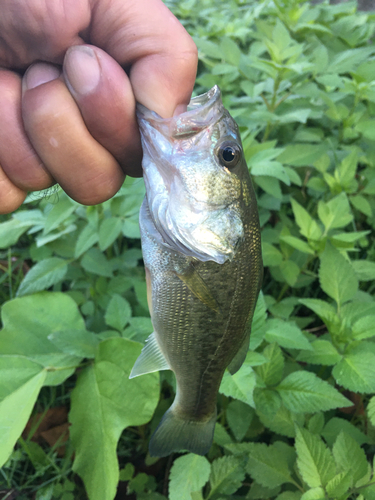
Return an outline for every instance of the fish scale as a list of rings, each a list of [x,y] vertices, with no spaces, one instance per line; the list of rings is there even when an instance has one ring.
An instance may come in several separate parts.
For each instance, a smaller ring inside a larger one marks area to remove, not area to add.
[[[248,349],[250,326],[262,278],[262,269],[259,222],[255,195],[242,151],[237,125],[222,105],[219,88],[214,87],[211,91],[192,100],[191,110],[173,119],[164,119],[141,106],[138,113],[145,159],[143,163],[146,186],[146,196],[140,211],[140,224],[143,256],[148,280],[148,296],[154,331],[133,368],[131,377],[162,369],[171,369],[175,373],[177,390],[174,402],[161,421],[150,441],[150,454],[157,456],[165,456],[175,451],[187,450],[204,455],[211,447],[216,419],[216,400],[222,377],[227,367],[233,375],[241,365]],[[229,148],[229,161],[224,160],[220,148]],[[189,129],[189,119],[192,124],[200,123]]]

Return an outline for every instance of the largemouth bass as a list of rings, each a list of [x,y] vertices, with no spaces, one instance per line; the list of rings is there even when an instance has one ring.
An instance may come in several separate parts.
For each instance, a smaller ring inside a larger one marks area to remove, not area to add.
[[[146,195],[140,211],[140,224],[143,256],[146,272],[149,308],[154,329],[133,368],[130,378],[158,370],[172,369],[176,377],[177,387],[175,400],[162,419],[150,441],[150,455],[163,457],[175,451],[187,450],[200,455],[207,453],[212,443],[216,417],[216,403],[219,387],[226,367],[233,374],[239,369],[248,351],[251,322],[261,283],[263,270],[261,256],[259,220],[255,195],[243,154],[237,125],[223,105],[219,88],[216,86],[205,94],[192,99],[185,113],[168,120],[138,104],[137,113],[142,138],[144,179],[146,187]]]

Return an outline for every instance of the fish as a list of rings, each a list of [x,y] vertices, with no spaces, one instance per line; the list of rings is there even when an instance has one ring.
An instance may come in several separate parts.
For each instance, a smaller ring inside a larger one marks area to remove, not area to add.
[[[130,374],[130,378],[161,370],[172,369],[176,378],[176,395],[173,403],[164,415],[150,440],[149,451],[151,456],[162,457],[185,450],[200,455],[205,455],[212,445],[217,413],[217,393],[226,368],[232,375],[240,368],[248,351],[252,318],[260,289],[263,271],[259,220],[256,198],[243,152],[238,126],[223,104],[219,87],[215,86],[207,92],[191,99],[186,112],[174,117],[165,119],[142,105],[137,104],[137,116],[141,134],[143,153],[142,163],[146,194],[140,210],[140,226],[142,250],[146,275],[148,304],[154,331],[147,340]]]

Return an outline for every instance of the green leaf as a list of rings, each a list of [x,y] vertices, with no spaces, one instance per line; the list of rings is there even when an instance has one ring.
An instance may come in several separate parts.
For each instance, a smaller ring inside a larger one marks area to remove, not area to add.
[[[279,267],[280,271],[286,282],[288,284],[291,286],[294,286],[297,280],[300,273],[300,269],[296,263],[294,261],[290,260],[286,260],[281,263]]]
[[[284,358],[281,350],[277,343],[274,343],[269,345],[264,349],[262,354],[268,361],[260,366],[255,368],[256,373],[260,376],[265,384],[270,386],[279,383],[282,377],[284,366]]]
[[[201,490],[208,480],[210,475],[210,464],[206,458],[190,453],[176,459],[173,463],[170,474],[169,485],[169,500],[191,500],[191,493]]]
[[[300,239],[290,235],[283,235],[285,236],[280,236],[280,240],[284,242],[303,253],[314,255],[315,253],[313,249],[304,241]]]
[[[356,261],[352,261],[352,265],[356,274],[358,280],[361,281],[370,281],[375,280],[375,262],[373,262],[366,260],[354,260]]]
[[[73,299],[62,293],[42,292],[37,294],[15,299],[5,303],[2,308],[2,314],[3,328],[0,332],[0,353],[5,354],[23,355],[47,367],[59,368],[55,371],[49,370],[46,380],[46,385],[56,385],[61,383],[75,371],[74,365],[80,362],[80,358],[66,354],[49,340],[48,336],[53,332],[69,330],[85,330],[84,322]],[[70,368],[61,369],[66,366]]]
[[[350,197],[350,201],[353,206],[358,210],[369,217],[373,216],[372,215],[372,210],[371,206],[369,202],[365,197],[361,195],[356,195],[358,196],[354,196]]]
[[[300,413],[299,414],[291,412],[281,405],[276,413],[262,413],[258,408],[256,411],[262,423],[272,431],[281,435],[283,435],[291,438],[295,436],[295,424],[303,425],[304,421],[304,415]]]
[[[314,164],[329,148],[328,144],[324,143],[318,145],[306,143],[302,144],[291,144],[287,146],[283,152],[279,155],[277,159],[282,163],[297,167],[302,166],[308,166]]]
[[[125,326],[130,320],[132,311],[129,302],[118,294],[114,294],[111,299],[107,307],[105,315],[105,320],[106,324],[120,331],[122,331]]]
[[[349,491],[350,486],[352,482],[352,474],[350,468],[349,470],[337,474],[329,481],[326,486],[326,491],[330,497],[337,498],[342,496]]]
[[[138,211],[137,213],[129,217],[125,218],[122,228],[122,232],[125,237],[139,239],[140,237],[139,220]]]
[[[367,411],[368,417],[374,427],[375,427],[375,396],[373,396],[370,400],[367,407]]]
[[[334,476],[336,472],[335,462],[330,451],[318,436],[309,432],[305,429],[297,428],[295,445],[297,453],[297,465],[304,481],[312,488],[326,485]]]
[[[240,61],[241,55],[241,51],[235,42],[230,38],[224,36],[221,39],[220,44],[220,48],[222,52],[222,55],[225,61],[238,67]]]
[[[368,438],[356,427],[347,420],[342,418],[332,417],[326,424],[321,434],[324,438],[328,445],[332,447],[338,436],[342,432],[350,436],[360,445],[368,442]]]
[[[82,358],[93,358],[95,355],[95,350],[99,342],[97,335],[86,330],[64,330],[55,332],[49,335],[48,339],[63,352]]]
[[[19,287],[17,292],[17,296],[21,296],[48,289],[55,284],[63,280],[67,271],[67,261],[56,257],[51,257],[38,262],[26,275]]]
[[[299,299],[299,303],[304,305],[313,311],[326,323],[334,322],[336,318],[338,319],[335,309],[331,305],[324,301],[319,299]]]
[[[293,199],[291,199],[292,208],[296,222],[300,229],[301,234],[307,238],[317,240],[322,236],[322,232],[316,222],[302,206],[297,202]]]
[[[271,244],[267,242],[262,242],[262,249],[263,265],[266,266],[276,266],[280,265],[283,259],[281,252],[275,247]]]
[[[294,322],[288,322],[277,319],[270,319],[267,323],[265,338],[268,342],[277,342],[281,347],[297,349],[313,350],[309,342],[300,329]]]
[[[233,375],[231,375],[226,369],[220,387],[219,392],[227,396],[241,401],[253,407],[254,408],[253,393],[256,383],[255,373],[249,366],[244,363],[240,370]]]
[[[226,412],[226,417],[229,427],[237,441],[241,441],[246,434],[249,427],[254,416],[254,412],[252,408],[246,404],[238,400],[232,400],[228,405]]]
[[[334,365],[339,362],[342,357],[337,350],[330,341],[318,339],[311,343],[312,351],[303,351],[298,355],[297,360],[300,361],[313,364],[330,365]]]
[[[46,378],[47,373],[43,366],[30,360],[22,356],[18,356],[0,355],[0,468],[7,461],[18,439],[25,427],[29,418],[41,388]]]
[[[80,372],[77,383],[71,395],[70,428],[71,438],[76,451],[73,469],[83,479],[90,500],[113,500],[119,478],[119,469],[116,452],[117,444],[122,432],[126,427],[143,425],[151,419],[159,398],[159,376],[155,373],[129,380],[129,375],[134,363],[141,351],[142,345],[123,338],[111,338],[100,343],[96,352],[95,363]]]
[[[273,488],[280,485],[293,482],[287,462],[285,460],[285,455],[282,450],[274,444],[269,446],[261,443],[249,443],[250,451],[246,468],[247,472],[260,484],[269,488]]]
[[[318,488],[313,488],[309,490],[302,495],[301,500],[324,500],[326,499],[326,495],[324,489],[320,487],[316,487]]]
[[[57,203],[53,207],[48,214],[44,226],[44,230],[43,234],[46,235],[55,229],[67,219],[74,211],[77,207],[77,204],[72,200],[66,196],[62,191],[60,194],[61,197]]]
[[[257,412],[259,414],[272,416],[276,414],[281,405],[281,399],[279,395],[275,390],[259,388],[257,387],[254,391],[254,401]]]
[[[282,164],[276,161],[269,161],[265,160],[261,161],[257,161],[256,163],[252,163],[254,156],[251,160],[251,174],[255,176],[269,176],[274,177],[285,183],[286,185],[290,185],[290,180]]]
[[[350,471],[351,479],[351,486],[355,485],[357,481],[367,474],[368,465],[365,453],[364,452],[353,438],[343,432],[341,432],[333,446],[333,455],[339,472],[344,472]]]
[[[325,411],[339,407],[352,406],[351,402],[343,396],[334,388],[329,384],[310,372],[298,371],[289,375],[276,387],[287,409],[295,412],[312,413],[319,411]]]
[[[319,277],[321,286],[324,292],[335,300],[339,307],[345,302],[354,297],[358,289],[358,282],[354,270],[349,262],[338,251],[327,242],[325,249],[320,258],[320,262]]]
[[[98,232],[96,227],[88,223],[80,233],[77,240],[74,252],[74,258],[78,258],[90,249],[94,245],[98,242],[99,237]]]
[[[345,193],[340,193],[339,195],[333,198],[328,202],[319,201],[318,206],[318,214],[320,219],[325,227],[325,233],[327,234],[330,229],[340,228],[347,226],[351,222],[353,218],[347,197]]]
[[[206,499],[217,498],[221,495],[231,495],[237,491],[242,485],[245,478],[244,461],[241,457],[235,456],[223,456],[213,461],[211,466],[210,483],[210,493]]]
[[[350,353],[344,356],[340,362],[333,369],[332,373],[338,384],[350,390],[366,394],[370,394],[375,392],[375,354],[368,352],[365,349],[361,352]]]
[[[81,265],[87,272],[106,277],[112,277],[113,275],[111,266],[107,260],[105,256],[99,249],[95,248],[91,248],[83,257],[81,261]]]
[[[361,340],[375,336],[375,315],[369,315],[361,318],[356,321],[352,326],[352,336],[357,340]]]
[[[0,224],[0,249],[6,249],[16,243],[22,234],[26,232],[29,227],[32,226],[32,223],[28,224],[22,223],[17,219],[13,218],[13,219],[7,221]]]
[[[122,230],[122,220],[118,217],[111,217],[113,218],[104,219],[100,226],[99,233],[99,246],[101,251],[106,250],[117,238],[121,234]]]

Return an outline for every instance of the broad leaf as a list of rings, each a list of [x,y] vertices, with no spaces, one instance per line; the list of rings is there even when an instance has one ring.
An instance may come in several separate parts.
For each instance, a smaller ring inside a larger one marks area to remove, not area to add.
[[[254,443],[248,443],[252,446],[249,446],[250,451],[248,461],[246,468],[248,473],[259,483],[269,488],[273,488],[282,484],[292,482],[291,473],[285,459],[285,455],[281,449],[274,445],[267,446],[266,444]]]
[[[71,397],[70,426],[71,438],[76,451],[73,468],[84,481],[90,500],[113,500],[119,478],[119,468],[116,453],[117,443],[123,430],[127,427],[143,425],[151,419],[159,398],[158,374],[154,373],[129,380],[129,374],[141,350],[142,345],[123,338],[112,338],[102,342],[98,347],[94,364],[81,371]]]
[[[19,297],[24,295],[45,290],[57,283],[63,280],[67,271],[67,261],[56,257],[50,257],[39,262],[28,272],[18,288],[17,295]]]
[[[210,464],[205,457],[200,456],[190,453],[176,459],[172,466],[169,478],[169,500],[191,500],[191,493],[198,491],[205,485],[209,478],[210,472]]]
[[[352,406],[351,402],[343,396],[334,388],[329,384],[319,378],[313,373],[305,371],[297,371],[289,375],[276,387],[282,399],[285,406],[290,410],[296,412],[310,412],[325,411],[339,407]]]

